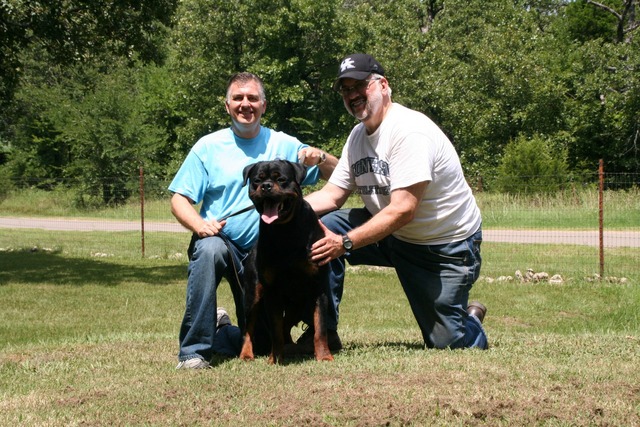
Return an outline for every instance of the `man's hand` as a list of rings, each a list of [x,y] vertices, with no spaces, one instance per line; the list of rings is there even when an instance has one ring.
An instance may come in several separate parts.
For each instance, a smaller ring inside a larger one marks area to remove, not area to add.
[[[298,153],[298,161],[306,166],[314,166],[318,165],[324,161],[323,156],[326,161],[326,153],[316,148],[309,147],[301,149]]]
[[[215,220],[209,221],[204,221],[204,220],[195,209],[192,201],[187,197],[178,193],[174,193],[171,199],[171,210],[176,219],[186,228],[195,233],[201,238],[209,236],[213,236],[217,235],[226,223],[226,219],[219,222]]]
[[[198,229],[197,233],[200,238],[208,237],[217,235],[219,233],[226,223],[226,219],[220,222],[215,221],[217,220],[208,221],[203,223],[201,227]]]
[[[346,251],[343,246],[342,240],[342,236],[331,232],[320,220],[319,223],[325,234],[325,237],[315,242],[311,248],[311,261],[321,266],[327,264],[332,260],[344,255]]]

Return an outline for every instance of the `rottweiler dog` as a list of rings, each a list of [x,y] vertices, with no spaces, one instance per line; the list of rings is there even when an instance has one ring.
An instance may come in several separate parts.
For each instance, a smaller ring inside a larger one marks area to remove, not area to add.
[[[258,162],[243,169],[244,182],[249,181],[249,195],[260,215],[259,238],[245,266],[244,283],[247,318],[244,342],[240,357],[245,360],[254,360],[254,350],[256,323],[263,314],[268,326],[271,344],[270,364],[282,363],[285,343],[292,343],[290,332],[292,327],[302,321],[312,328],[314,335],[314,351],[316,360],[332,361],[333,357],[328,347],[325,317],[327,312],[329,269],[328,265],[320,266],[310,261],[309,256],[311,245],[324,236],[318,217],[309,204],[304,200],[300,185],[306,175],[306,169],[303,165],[283,160]]]

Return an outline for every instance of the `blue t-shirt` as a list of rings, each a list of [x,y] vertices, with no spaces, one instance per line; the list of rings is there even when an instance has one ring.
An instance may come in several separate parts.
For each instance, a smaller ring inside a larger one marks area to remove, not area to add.
[[[201,202],[200,215],[206,220],[219,219],[252,205],[242,174],[245,167],[259,161],[280,159],[298,162],[297,154],[299,150],[308,146],[297,139],[284,133],[261,127],[259,135],[252,139],[241,138],[234,134],[230,127],[204,136],[193,146],[170,185],[169,190],[187,197],[197,204]],[[254,244],[258,236],[259,216],[254,209],[245,213],[228,218],[223,231],[235,244],[246,250]],[[315,184],[320,177],[319,168],[315,166],[308,169],[303,185]]]

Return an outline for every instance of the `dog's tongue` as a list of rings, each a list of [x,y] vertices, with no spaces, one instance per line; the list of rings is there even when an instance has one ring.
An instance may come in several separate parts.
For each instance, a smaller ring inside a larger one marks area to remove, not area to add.
[[[276,203],[270,204],[272,203],[265,203],[263,207],[263,212],[261,216],[262,221],[266,223],[266,224],[270,224],[278,219],[278,211],[279,205]]]

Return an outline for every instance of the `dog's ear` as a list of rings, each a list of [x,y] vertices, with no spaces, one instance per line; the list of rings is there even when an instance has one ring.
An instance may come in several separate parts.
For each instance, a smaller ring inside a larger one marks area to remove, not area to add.
[[[295,176],[295,180],[298,184],[302,183],[306,176],[307,171],[307,167],[304,165],[300,163],[293,162],[289,162],[292,167],[294,170]]]
[[[248,178],[252,172],[253,168],[257,166],[258,163],[254,163],[245,167],[243,170],[243,185],[244,187],[247,183]]]

